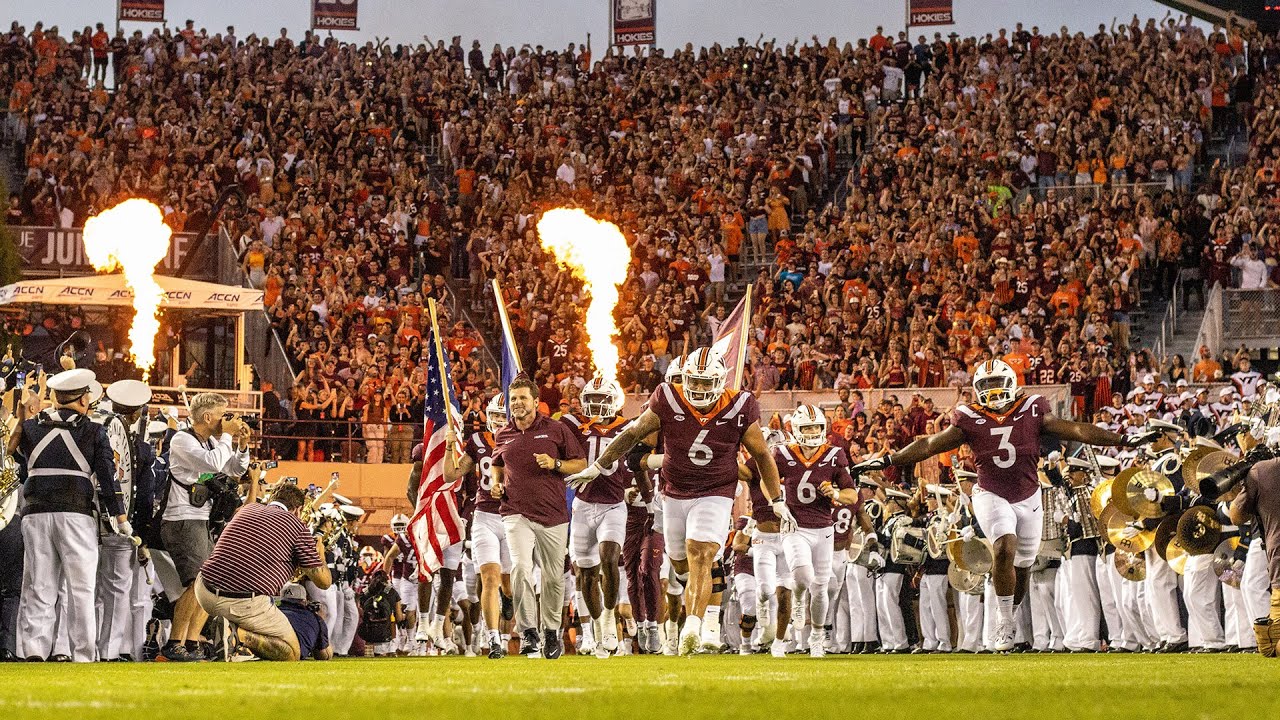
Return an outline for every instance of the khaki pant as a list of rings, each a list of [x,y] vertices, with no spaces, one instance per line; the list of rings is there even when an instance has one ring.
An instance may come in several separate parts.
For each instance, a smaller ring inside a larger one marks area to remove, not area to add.
[[[1274,588],[1271,592],[1269,614],[1267,618],[1253,624],[1258,644],[1258,652],[1265,657],[1277,658],[1277,645],[1280,641],[1280,588]]]
[[[564,590],[564,565],[568,541],[568,523],[551,526],[540,525],[517,514],[502,518],[513,565],[511,577],[517,629],[521,631],[528,629],[557,630],[561,624]],[[534,591],[533,574],[535,563],[541,570],[541,597]],[[537,624],[540,613],[541,627]]]
[[[388,456],[387,461],[391,463],[409,463],[412,448],[413,428],[407,424],[393,423],[388,434]]]
[[[207,587],[201,577],[197,576],[194,586],[196,599],[204,610],[212,617],[224,619],[242,629],[267,637],[283,640],[291,647],[295,660],[300,655],[300,649],[297,637],[286,616],[278,609],[269,596],[256,596],[244,599],[234,599],[221,597],[212,593]]]
[[[366,463],[379,464],[383,462],[387,426],[383,423],[369,423],[364,426],[363,432],[366,443]]]

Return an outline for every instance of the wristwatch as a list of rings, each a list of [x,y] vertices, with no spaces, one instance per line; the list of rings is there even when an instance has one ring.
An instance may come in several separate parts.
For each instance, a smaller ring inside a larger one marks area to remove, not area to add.
[[[561,460],[557,459],[554,466],[555,471],[559,472],[561,469],[562,464]]]

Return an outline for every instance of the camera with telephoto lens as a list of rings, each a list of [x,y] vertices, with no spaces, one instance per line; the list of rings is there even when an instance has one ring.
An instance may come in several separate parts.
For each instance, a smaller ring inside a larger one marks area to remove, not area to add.
[[[258,416],[246,415],[239,415],[228,411],[223,414],[223,421],[225,422],[238,419],[244,423],[250,430],[257,431],[260,423]]]

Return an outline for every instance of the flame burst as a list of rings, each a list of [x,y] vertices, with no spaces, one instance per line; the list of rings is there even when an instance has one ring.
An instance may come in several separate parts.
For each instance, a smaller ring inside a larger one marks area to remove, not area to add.
[[[582,210],[557,208],[544,213],[537,225],[541,246],[554,255],[558,262],[583,281],[585,290],[590,296],[586,317],[588,344],[595,370],[607,380],[616,380],[619,352],[613,341],[618,332],[613,313],[619,299],[618,288],[625,280],[632,255],[625,238],[617,226],[607,221],[597,221]]]
[[[154,345],[159,329],[159,308],[164,293],[154,278],[155,266],[168,254],[172,230],[164,223],[160,208],[148,201],[136,198],[127,200],[86,221],[83,236],[85,253],[93,267],[102,273],[122,270],[126,284],[133,292],[134,315],[129,333],[131,359],[147,379],[155,362]]]

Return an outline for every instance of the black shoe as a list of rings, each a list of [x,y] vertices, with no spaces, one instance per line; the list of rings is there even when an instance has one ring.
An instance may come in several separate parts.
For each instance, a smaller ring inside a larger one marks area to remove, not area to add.
[[[1156,651],[1159,653],[1167,654],[1188,652],[1190,648],[1188,642],[1184,641],[1176,643],[1168,643]]]
[[[853,642],[849,651],[849,654],[861,654],[864,647],[866,643],[860,641],[858,642]]]
[[[1227,653],[1239,653],[1243,651],[1239,646],[1235,645],[1228,645],[1221,651]]]
[[[1117,646],[1113,646],[1107,649],[1107,653],[1122,654],[1133,653],[1134,651],[1123,647]]]
[[[542,656],[547,659],[558,659],[562,653],[562,649],[558,630],[545,630],[544,633],[542,649]]]
[[[49,657],[49,662],[60,663],[68,663],[72,662],[72,658],[65,654],[54,654]]]
[[[501,607],[501,617],[505,620],[510,621],[513,617],[513,602],[511,597],[505,594],[500,591]]]
[[[107,659],[100,661],[103,662],[113,663],[126,662],[131,662],[123,657],[117,657],[115,658]]]
[[[1015,645],[1012,651],[1014,653],[1024,653],[1029,652],[1032,648],[1031,643],[1019,643]]]
[[[45,658],[38,656],[29,656],[25,658],[25,662],[32,663],[41,663],[45,662]]]
[[[0,650],[0,662],[18,662],[22,659],[10,651],[6,648]]]
[[[165,647],[156,658],[156,662],[193,662],[197,659],[181,644],[173,644]]]
[[[917,647],[916,649],[912,650],[910,654],[928,654],[932,651],[927,650],[922,647]]]
[[[1199,647],[1190,651],[1191,653],[1200,654],[1217,654],[1226,652],[1226,648],[1216,647]]]
[[[522,634],[522,638],[520,654],[526,656],[531,656],[539,654],[540,650],[540,645],[537,630],[533,629],[527,629]]]
[[[881,646],[878,641],[871,641],[866,643],[865,643],[861,654],[874,654],[879,652]]]
[[[507,652],[505,645],[500,638],[495,638],[490,641],[489,646],[488,659],[500,659],[506,656]]]
[[[1100,651],[1093,649],[1081,648],[1079,649],[1069,649],[1069,654],[1094,654]]]

